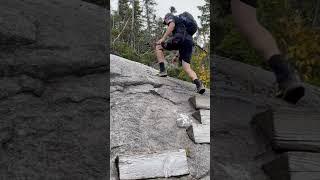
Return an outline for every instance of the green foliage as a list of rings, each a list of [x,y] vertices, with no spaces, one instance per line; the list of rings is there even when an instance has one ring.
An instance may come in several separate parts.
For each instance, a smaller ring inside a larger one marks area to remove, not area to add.
[[[198,6],[198,9],[201,11],[202,15],[197,17],[200,19],[202,28],[202,31],[207,32],[209,31],[210,27],[210,0],[205,0],[205,5],[203,6]]]
[[[128,18],[126,15],[129,13],[127,12],[131,12],[129,6],[129,0],[119,0],[118,3],[119,4],[118,7],[119,8],[118,11],[119,15],[121,18],[121,20],[126,20],[126,16]]]
[[[210,70],[209,57],[207,53],[199,49],[197,49],[195,55],[192,56],[191,65],[193,69],[196,73],[197,74],[199,79],[203,82],[204,86],[209,87],[210,87]]]
[[[130,45],[130,44],[124,42],[120,42],[115,44],[111,53],[119,55],[124,58],[144,64],[148,65],[149,66],[153,65],[155,61],[153,52],[147,52],[143,54],[138,54]]]
[[[203,83],[205,87],[210,87],[210,66],[209,57],[207,53],[198,48],[196,48],[195,51],[192,56],[191,63],[191,68],[194,70],[198,77]],[[191,82],[192,81],[180,65],[179,67],[173,66],[169,66],[168,71],[168,75],[172,77],[176,77],[182,80]]]
[[[271,13],[265,13],[261,16],[262,22],[269,22],[268,24],[272,27],[272,31],[278,42],[283,51],[287,53],[288,57],[296,67],[306,81],[315,84],[319,84],[320,75],[319,71],[320,65],[319,57],[320,47],[320,31],[312,28],[311,23],[312,23],[313,15],[310,11],[310,9],[305,9],[306,7],[309,8],[315,5],[314,1],[299,2],[299,3],[286,0],[278,0],[278,6],[261,1],[261,6],[266,9],[275,11],[279,12],[277,18],[276,15]],[[270,23],[272,19],[273,19],[273,23]],[[259,14],[263,14],[262,12]]]
[[[183,72],[183,68],[180,66],[178,67],[168,67],[167,72],[170,77],[179,77],[180,73]],[[178,78],[185,81],[190,81],[190,80],[185,74],[185,76]]]
[[[262,58],[257,53],[243,37],[240,33],[236,31],[230,30],[230,34],[229,32],[224,38],[221,43],[216,49],[216,50],[220,55],[232,58],[232,59],[240,61],[246,63],[259,66],[264,66]]]
[[[111,47],[113,48],[113,52],[111,53],[117,54],[122,56],[120,57],[122,57],[136,61],[140,58],[139,57],[134,50],[130,45],[124,42],[120,42],[113,45],[115,46]]]
[[[198,35],[201,36],[204,42],[203,43],[205,47],[210,47],[210,36],[209,38],[210,32],[210,0],[205,0],[205,5],[196,7],[200,10],[201,14],[202,15],[197,17],[200,19],[201,28],[198,29]]]

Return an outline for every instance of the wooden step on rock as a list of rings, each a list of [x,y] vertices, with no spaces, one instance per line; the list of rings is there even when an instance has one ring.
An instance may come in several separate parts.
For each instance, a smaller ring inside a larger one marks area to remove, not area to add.
[[[190,98],[189,99],[189,100],[193,105],[195,108],[196,109],[208,109],[209,111],[210,107],[210,97],[201,95],[197,95],[195,96],[194,96]]]
[[[187,133],[192,140],[196,143],[202,144],[203,143],[210,143],[210,125],[197,124],[193,123],[188,129],[187,127]]]
[[[169,151],[150,154],[139,155],[127,156],[129,155],[117,156],[117,162],[119,173],[120,180],[142,179],[155,178],[165,178],[175,176],[180,176],[189,174],[189,171],[187,162],[186,151],[182,149],[176,151]]]
[[[195,117],[198,121],[199,120],[200,123],[204,125],[210,125],[210,110],[205,110],[201,109],[197,111],[192,114],[194,118]]]
[[[274,160],[262,166],[267,175],[270,176],[271,180],[320,180],[320,154],[318,153],[296,152],[289,152],[281,155],[281,156]]]
[[[259,129],[272,144],[272,145],[275,150],[286,151],[307,151],[320,152],[320,113],[304,109],[280,109],[275,111],[269,110],[264,112],[256,114],[253,118],[251,123]]]

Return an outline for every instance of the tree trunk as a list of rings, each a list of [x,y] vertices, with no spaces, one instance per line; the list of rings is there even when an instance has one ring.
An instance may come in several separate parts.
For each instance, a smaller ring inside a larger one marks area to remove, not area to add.
[[[132,36],[131,34],[132,42],[132,48],[134,48],[134,42],[135,44],[134,39],[135,41],[134,34],[135,36],[134,32],[134,28],[135,16],[134,10],[135,12],[135,2],[134,1],[136,0],[132,0],[132,23],[131,32]]]
[[[148,32],[150,32],[150,19],[149,4],[149,0],[146,0],[145,3],[146,13],[147,27]]]

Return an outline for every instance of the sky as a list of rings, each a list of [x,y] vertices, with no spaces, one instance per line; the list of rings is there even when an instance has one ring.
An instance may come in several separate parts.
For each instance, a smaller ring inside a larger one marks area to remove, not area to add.
[[[156,7],[156,15],[163,18],[165,15],[165,14],[169,12],[169,8],[172,6],[174,6],[176,8],[177,12],[177,14],[184,13],[182,12],[186,11],[193,15],[193,16],[197,22],[199,27],[200,27],[200,21],[198,17],[196,17],[201,15],[201,13],[197,7],[198,6],[202,6],[206,3],[205,2],[204,0],[154,0],[156,1],[158,5]],[[117,6],[118,0],[111,0],[111,9],[113,10],[117,8]]]

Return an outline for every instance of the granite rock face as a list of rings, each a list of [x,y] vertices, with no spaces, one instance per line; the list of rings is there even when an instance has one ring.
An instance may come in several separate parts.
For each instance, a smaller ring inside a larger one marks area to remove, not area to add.
[[[106,93],[107,77],[106,35],[105,31],[106,27],[105,18],[107,12],[103,8],[78,0],[50,0],[46,1],[38,0],[12,0],[8,1],[0,0],[0,85],[0,171],[0,179],[102,179],[107,177],[106,143],[107,143],[106,132],[107,95]]]
[[[247,180],[255,179],[264,180],[270,179],[264,173],[261,168],[263,164],[272,160],[278,155],[272,150],[269,142],[264,139],[254,126],[249,124],[255,114],[270,108],[276,109],[280,107],[284,108],[289,107],[297,109],[303,108],[312,109],[318,109],[320,102],[320,88],[306,84],[306,96],[302,99],[296,105],[292,105],[285,102],[274,97],[275,83],[275,79],[272,73],[268,71],[225,58],[218,56],[214,56],[213,61],[215,62],[214,83],[214,91],[211,97],[213,103],[211,105],[215,109],[213,117],[214,126],[211,130],[211,136],[213,136],[213,144],[214,148],[212,158],[214,172],[212,172],[215,179],[234,180],[232,179]]]
[[[111,157],[110,161],[111,171],[110,179],[118,179],[118,174],[115,160],[116,156],[141,154],[165,151],[172,151],[180,149],[185,149],[187,153],[190,175],[177,178],[180,179],[207,179],[210,175],[210,144],[195,144],[188,136],[185,128],[178,126],[177,121],[182,116],[193,121],[195,123],[199,123],[191,114],[196,111],[187,99],[196,94],[194,84],[178,80],[170,77],[164,78],[156,76],[157,70],[147,66],[114,55],[110,55],[110,81],[111,85],[110,110],[110,139]],[[205,95],[208,99],[210,92],[208,89]]]

